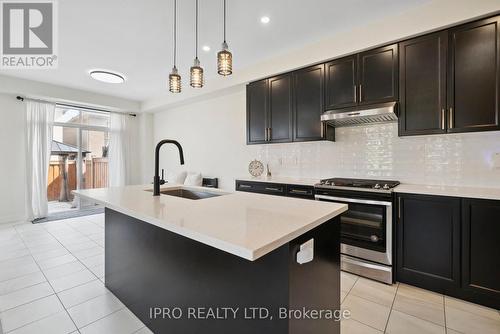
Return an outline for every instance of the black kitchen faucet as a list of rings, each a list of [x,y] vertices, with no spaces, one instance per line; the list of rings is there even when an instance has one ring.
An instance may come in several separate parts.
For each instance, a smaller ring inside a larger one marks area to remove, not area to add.
[[[160,194],[160,186],[159,165],[159,155],[160,149],[163,145],[168,143],[176,145],[179,151],[180,159],[180,164],[183,165],[184,163],[184,159],[182,145],[181,147],[180,143],[174,140],[165,139],[165,140],[160,141],[157,145],[155,151],[155,166],[154,187],[153,196],[159,196]]]

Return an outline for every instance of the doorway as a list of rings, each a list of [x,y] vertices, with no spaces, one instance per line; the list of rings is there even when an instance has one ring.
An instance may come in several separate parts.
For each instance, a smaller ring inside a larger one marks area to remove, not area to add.
[[[84,110],[76,108],[61,107],[57,106],[55,113],[51,157],[49,167],[47,194],[49,203],[49,216],[56,215],[62,215],[77,211],[85,211],[91,214],[101,207],[92,201],[81,200],[73,195],[72,191],[78,189],[87,189],[107,187],[109,182],[108,154],[110,118],[109,113]]]

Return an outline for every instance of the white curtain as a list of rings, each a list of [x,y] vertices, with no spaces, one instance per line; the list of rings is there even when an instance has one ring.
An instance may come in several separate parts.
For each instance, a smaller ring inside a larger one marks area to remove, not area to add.
[[[55,110],[55,104],[33,101],[26,101],[26,108],[26,188],[27,215],[30,220],[46,217],[48,213],[47,186],[48,173],[51,151],[53,126]]]
[[[111,115],[109,151],[109,186],[113,187],[124,186],[130,183],[131,161],[132,157],[131,152],[133,144],[131,138],[134,128],[133,117],[125,114],[113,113]]]

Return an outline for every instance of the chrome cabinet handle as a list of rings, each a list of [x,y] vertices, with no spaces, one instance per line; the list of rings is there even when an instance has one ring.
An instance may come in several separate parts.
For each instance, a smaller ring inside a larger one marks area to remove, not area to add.
[[[399,218],[398,222],[400,222],[401,216],[401,197],[398,197],[398,218]]]
[[[274,191],[281,192],[282,190],[282,188],[276,188],[270,187],[266,187],[265,189],[270,191]]]
[[[293,189],[289,191],[291,192],[289,193],[302,194],[307,195],[311,194],[311,192],[306,190],[303,190]]]
[[[265,131],[265,141],[266,141],[270,140],[268,138],[268,129],[266,126]]]
[[[239,187],[242,188],[252,188],[252,186],[243,184],[240,184]]]
[[[354,102],[357,102],[357,87],[358,86],[354,85]]]
[[[320,137],[323,138],[324,138],[324,130],[325,124],[323,123],[321,123],[321,128]]]
[[[449,109],[449,128],[453,128],[454,126],[453,113],[453,109],[451,106]]]
[[[268,131],[269,131],[268,137],[268,141],[271,141],[272,139],[272,128],[270,127]]]
[[[362,100],[362,86],[360,83],[359,88],[359,102],[363,101]]]
[[[445,127],[445,108],[442,108],[441,113],[441,127],[444,131]]]

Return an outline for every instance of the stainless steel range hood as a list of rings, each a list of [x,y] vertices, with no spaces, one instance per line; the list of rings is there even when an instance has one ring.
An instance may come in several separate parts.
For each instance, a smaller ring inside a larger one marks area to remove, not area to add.
[[[386,103],[376,104],[343,109],[330,110],[322,114],[321,121],[325,122],[335,127],[361,125],[371,123],[377,123],[394,122],[398,120],[397,111],[397,102],[388,102]]]

